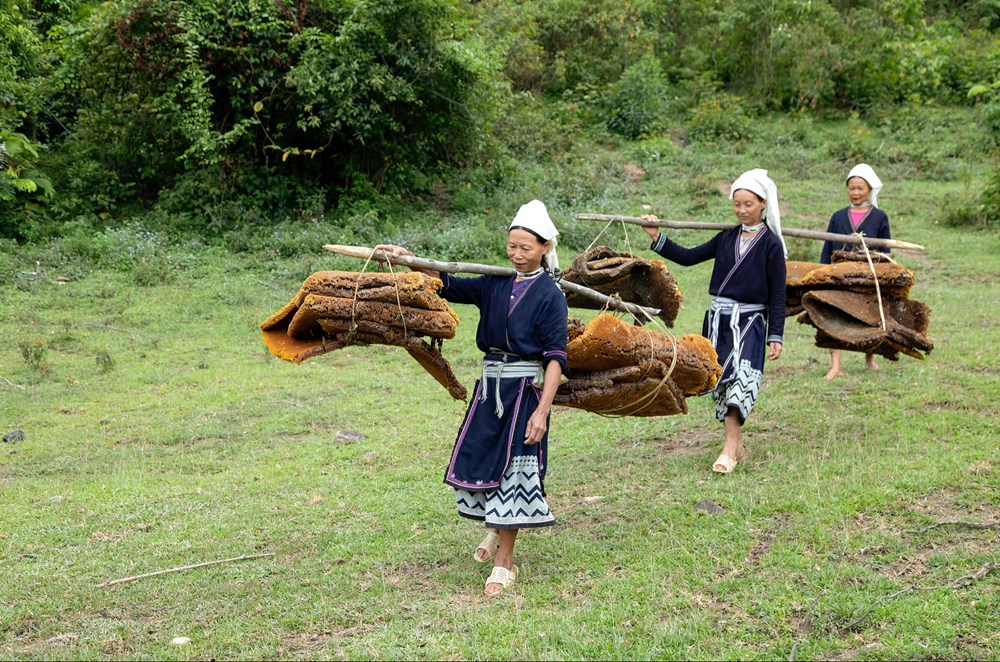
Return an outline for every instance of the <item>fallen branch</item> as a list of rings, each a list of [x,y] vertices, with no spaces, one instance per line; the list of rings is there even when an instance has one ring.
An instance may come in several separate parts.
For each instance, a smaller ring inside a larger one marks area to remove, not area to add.
[[[883,596],[870,605],[864,612],[848,625],[838,628],[838,632],[842,634],[852,629],[866,618],[877,605],[912,591],[929,591],[943,589],[964,588],[981,579],[1000,568],[1000,564],[994,563],[986,563],[974,573],[959,578],[947,584],[928,586],[908,586],[887,596]]]
[[[891,248],[922,251],[926,249],[922,245],[896,240],[864,237],[794,228],[782,227],[782,235],[800,237],[810,239],[851,244],[865,244],[871,247],[884,248]],[[579,220],[608,221],[616,221],[643,226],[664,227],[675,229],[690,229],[722,231],[734,228],[736,224],[678,221],[660,219],[656,221],[648,221],[639,217],[599,214],[577,214],[573,217]]]
[[[133,581],[144,578],[209,566],[251,559],[274,556],[274,553],[262,553],[211,561],[167,569],[113,580],[109,580],[97,585],[98,587],[109,586]]]
[[[970,522],[958,520],[950,520],[933,523],[934,524],[924,528],[915,530],[904,530],[903,533],[923,533],[944,526],[957,526],[965,528],[981,530],[989,529],[1000,530],[1000,522],[980,523],[982,522]]]
[[[26,387],[22,385],[14,383],[7,379],[3,377],[0,377],[0,381],[1,380],[11,387],[20,389],[22,390],[26,389]]]
[[[412,256],[392,256],[385,252],[359,246],[323,245],[324,250],[355,258],[402,265],[414,268],[451,273],[461,272],[501,276],[513,276],[517,272],[513,268],[473,263],[445,262]],[[618,298],[605,295],[584,286],[562,280],[557,283],[563,290],[575,293],[592,299],[612,309],[627,311],[643,322],[659,314],[659,309],[641,306],[623,301]]]

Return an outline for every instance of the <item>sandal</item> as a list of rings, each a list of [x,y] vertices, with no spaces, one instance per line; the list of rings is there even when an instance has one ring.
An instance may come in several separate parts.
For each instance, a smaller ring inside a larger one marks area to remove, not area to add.
[[[500,566],[495,566],[486,582],[484,589],[484,594],[491,597],[499,595],[511,584],[515,581],[518,573],[517,565],[513,565],[511,569]],[[491,584],[499,584],[502,588],[493,593],[489,593],[486,589]]]
[[[485,563],[491,561],[496,555],[500,543],[499,533],[494,529],[488,529],[488,533],[473,553],[474,560],[480,563]],[[484,551],[486,555],[480,556],[480,550]]]
[[[737,461],[733,459],[727,454],[723,453],[718,458],[712,466],[713,471],[719,473],[728,474],[732,472],[737,465]]]

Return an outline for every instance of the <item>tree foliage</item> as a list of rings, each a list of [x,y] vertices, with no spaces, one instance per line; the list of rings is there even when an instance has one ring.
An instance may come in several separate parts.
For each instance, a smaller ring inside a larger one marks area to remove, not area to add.
[[[525,124],[541,120],[637,138],[669,132],[695,140],[743,140],[759,112],[850,113],[865,117],[894,104],[980,104],[990,131],[997,132],[995,93],[970,95],[970,88],[992,90],[1000,64],[1000,6],[993,0],[955,4],[937,0],[532,0],[0,0],[0,129],[10,142],[0,187],[1,234],[23,237],[40,235],[28,226],[76,220],[98,225],[149,207],[184,220],[181,225],[215,233],[257,218],[262,224],[308,207],[349,208],[356,202],[440,197],[456,178],[496,185],[519,172],[510,166],[540,132]],[[557,110],[538,112],[533,103]]]
[[[141,198],[152,204],[164,190],[193,173],[204,173],[208,187],[241,190],[258,188],[271,176],[301,178],[337,191],[361,179],[376,190],[440,166],[460,164],[482,146],[491,112],[499,112],[496,68],[483,45],[458,26],[453,5],[443,0],[342,0],[326,2],[261,2],[250,0],[113,0],[95,8],[84,23],[73,26],[60,42],[61,61],[45,82],[52,104],[91,157],[133,186]]]

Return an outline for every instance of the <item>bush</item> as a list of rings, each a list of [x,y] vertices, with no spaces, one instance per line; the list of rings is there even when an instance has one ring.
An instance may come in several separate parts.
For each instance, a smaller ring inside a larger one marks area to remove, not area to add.
[[[652,133],[661,126],[667,105],[668,85],[664,72],[658,60],[651,55],[647,55],[628,68],[621,77],[611,88],[608,96],[607,123],[609,130],[631,139],[635,139]]]
[[[752,136],[752,119],[746,110],[746,105],[741,97],[724,92],[717,92],[702,97],[690,111],[685,126],[687,135],[692,141],[713,142],[723,141],[734,142],[742,141]]]
[[[492,120],[504,112],[507,89],[497,74],[500,65],[483,43],[462,26],[457,6],[448,0],[385,0],[364,4],[307,2],[295,13],[283,3],[232,3],[221,0],[116,0],[94,6],[88,19],[57,42],[59,67],[47,84],[51,104],[102,168],[114,174],[100,192],[124,189],[149,206],[166,194],[166,212],[193,223],[208,223],[209,235],[231,231],[245,210],[266,209],[265,223],[289,216],[302,192],[324,186],[336,197],[342,187],[354,188],[358,177],[367,179],[374,191],[415,188],[427,174],[490,156]]]

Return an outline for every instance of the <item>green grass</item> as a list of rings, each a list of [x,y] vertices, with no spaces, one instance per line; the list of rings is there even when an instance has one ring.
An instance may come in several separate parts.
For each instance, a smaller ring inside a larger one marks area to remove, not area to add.
[[[470,559],[482,530],[454,514],[453,497],[440,481],[463,409],[401,350],[384,347],[349,348],[294,366],[268,355],[256,325],[286,302],[313,268],[361,268],[304,246],[304,255],[281,259],[187,247],[184,260],[165,261],[166,283],[136,285],[133,272],[67,265],[73,279],[59,285],[60,265],[54,257],[32,276],[41,247],[28,247],[17,272],[0,290],[0,427],[25,430],[26,440],[0,445],[0,658],[234,659],[264,658],[717,659],[863,659],[1000,657],[1000,572],[959,587],[959,579],[1000,560],[998,531],[945,527],[914,533],[938,520],[1000,521],[997,320],[1000,239],[995,230],[949,228],[935,221],[942,204],[988,172],[988,163],[972,160],[950,167],[966,177],[921,176],[871,159],[887,184],[881,198],[896,237],[926,245],[927,253],[896,256],[918,276],[910,296],[931,305],[935,349],[925,362],[904,358],[869,375],[859,354],[844,354],[847,376],[832,384],[823,381],[829,354],[813,346],[811,329],[788,319],[784,356],[767,367],[764,391],[745,431],[751,458],[729,477],[710,473],[723,438],[709,398],[691,399],[689,416],[618,420],[563,408],[553,413],[548,491],[560,525],[519,537],[519,581],[499,600],[480,596],[488,569]],[[728,203],[717,190],[692,203],[690,180],[709,182],[768,164],[781,192],[785,225],[823,229],[831,211],[846,204],[840,178],[847,167],[825,156],[825,125],[802,135],[814,143],[795,146],[766,136],[751,147],[677,147],[668,162],[638,160],[648,174],[634,189],[618,185],[552,206],[567,234],[563,262],[600,232],[600,225],[565,220],[572,211],[638,213],[646,203],[663,217],[729,220]],[[699,330],[711,265],[674,270],[687,300],[673,331],[682,334]],[[443,350],[465,385],[476,379],[475,309],[459,306],[459,337]],[[102,587],[109,579],[255,552],[275,555]],[[593,157],[591,183],[636,155],[609,150]],[[726,508],[716,516],[693,509],[704,498]],[[801,257],[818,256],[820,244],[794,243]],[[602,239],[624,248],[622,229],[611,227]],[[627,244],[645,251],[641,230],[631,227]],[[708,236],[689,231],[677,235],[688,245]],[[191,646],[170,647],[174,636],[191,637]]]

